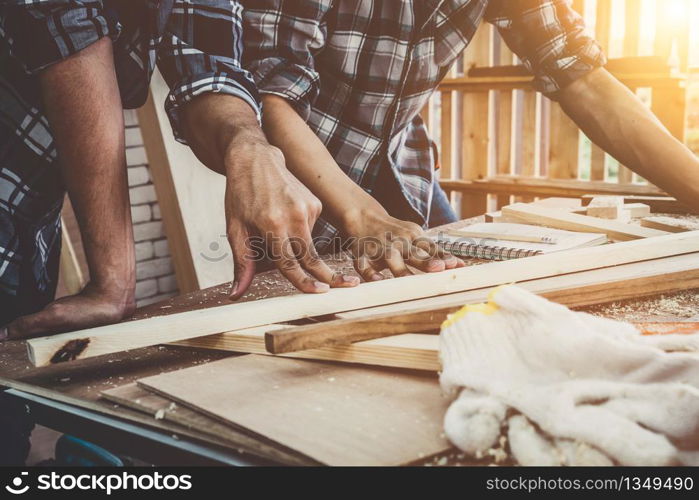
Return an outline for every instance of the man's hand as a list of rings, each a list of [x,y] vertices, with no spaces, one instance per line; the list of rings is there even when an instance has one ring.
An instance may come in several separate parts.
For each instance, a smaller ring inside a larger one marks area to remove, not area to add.
[[[262,237],[277,268],[300,290],[307,293],[322,293],[333,287],[351,287],[360,284],[357,278],[333,272],[317,255],[311,237],[311,231],[321,211],[321,205],[317,198],[287,170],[284,157],[279,149],[269,145],[252,109],[244,101],[228,95],[204,94],[194,99],[184,107],[185,133],[192,150],[206,166],[226,176],[227,182],[225,201],[228,238],[234,255],[235,275],[231,299],[235,300],[244,294],[253,279],[255,266],[250,236]]]
[[[86,286],[80,294],[62,298],[50,304],[40,312],[18,318],[12,322],[5,328],[0,330],[0,340],[13,340],[29,338],[43,335],[83,329],[117,322],[131,315],[135,309],[133,289],[121,290],[115,287],[103,289],[91,283]]]
[[[334,272],[319,258],[312,241],[311,231],[322,209],[320,201],[285,168],[283,154],[275,146],[243,140],[232,141],[227,158],[227,185],[225,201],[228,238],[235,258],[235,278],[231,298],[236,299],[246,290],[254,277],[255,267],[250,241],[250,235],[259,235],[266,241],[269,256],[283,275],[300,290],[306,293],[322,293],[333,287],[355,286],[360,282],[357,278]]]
[[[376,281],[384,278],[379,272],[387,267],[396,278],[413,274],[408,265],[425,272],[438,272],[464,266],[463,261],[441,250],[423,231],[421,227],[416,224],[391,217],[384,209],[378,205],[364,210],[350,211],[343,219],[342,232],[351,238],[350,250],[354,257],[355,268],[366,281]]]

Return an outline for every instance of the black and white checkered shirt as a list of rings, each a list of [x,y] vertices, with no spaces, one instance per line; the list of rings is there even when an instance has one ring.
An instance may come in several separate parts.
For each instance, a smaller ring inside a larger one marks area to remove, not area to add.
[[[242,36],[242,6],[234,0],[4,0],[0,5],[0,296],[24,297],[25,301],[45,301],[45,295],[53,295],[60,242],[60,213],[64,192],[60,178],[54,141],[43,109],[37,74],[43,69],[72,55],[103,37],[110,36],[114,42],[115,67],[124,108],[136,108],[145,102],[151,75],[157,65],[171,89],[165,105],[176,137],[181,141],[179,107],[200,93],[221,92],[243,99],[259,113],[260,104],[251,76],[241,68]]]
[[[244,66],[252,72],[261,94],[275,94],[287,98],[324,143],[342,169],[368,192],[373,192],[379,169],[391,167],[406,199],[419,220],[426,221],[429,215],[435,162],[433,144],[418,114],[440,81],[471,40],[483,19],[495,24],[509,46],[536,75],[536,88],[550,95],[605,62],[605,58],[598,44],[586,34],[583,20],[565,0],[241,0],[244,6],[245,34]],[[336,230],[322,220],[316,227],[315,238],[330,238]]]

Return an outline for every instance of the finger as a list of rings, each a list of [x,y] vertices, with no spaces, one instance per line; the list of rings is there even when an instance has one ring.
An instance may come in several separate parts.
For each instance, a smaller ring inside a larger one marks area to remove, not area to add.
[[[446,265],[445,261],[439,258],[433,257],[424,250],[414,245],[410,250],[407,260],[408,264],[424,272],[440,272],[446,270]]]
[[[230,300],[236,300],[242,296],[248,289],[254,277],[255,271],[255,266],[254,257],[249,238],[249,233],[244,224],[236,219],[229,220],[227,235],[233,253],[234,267],[234,279],[233,286],[231,291]]]
[[[313,244],[310,232],[306,232],[306,237],[298,241],[300,250],[297,256],[303,268],[313,276],[322,282],[328,284],[333,288],[346,287],[353,287],[358,285],[360,281],[356,276],[349,276],[339,271],[333,271],[319,256]]]
[[[354,264],[355,268],[362,278],[367,282],[376,281],[380,281],[384,279],[384,276],[376,270],[371,261],[367,256],[360,256],[354,260]]]
[[[271,246],[272,254],[271,256],[276,266],[279,270],[296,288],[305,293],[323,293],[329,290],[329,285],[319,281],[305,273],[297,259],[289,237],[286,236],[282,237],[274,237]]]
[[[413,274],[408,268],[405,262],[402,252],[397,248],[391,245],[386,247],[386,252],[385,261],[392,274],[396,277],[401,277],[408,276]]]
[[[452,269],[466,266],[462,259],[460,259],[442,249],[430,238],[417,238],[413,243],[414,245],[428,253],[432,257],[436,257],[444,263],[444,269]]]

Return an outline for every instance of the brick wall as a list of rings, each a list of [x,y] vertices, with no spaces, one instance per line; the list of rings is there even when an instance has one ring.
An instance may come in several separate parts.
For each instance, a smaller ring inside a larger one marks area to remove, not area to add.
[[[126,127],[126,156],[136,252],[137,270],[136,299],[140,307],[172,296],[177,293],[177,285],[155,191],[151,180],[148,162],[139,127],[136,112],[127,109],[124,114]]]

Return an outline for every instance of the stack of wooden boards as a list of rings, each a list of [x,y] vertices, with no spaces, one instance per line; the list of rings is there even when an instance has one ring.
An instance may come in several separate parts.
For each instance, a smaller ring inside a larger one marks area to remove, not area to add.
[[[440,392],[436,376],[439,367],[437,330],[447,315],[465,304],[483,302],[494,287],[511,282],[572,308],[699,287],[699,231],[670,233],[614,220],[596,218],[534,203],[505,207],[502,213],[532,223],[585,232],[601,232],[620,243],[468,267],[445,272],[363,284],[355,289],[335,289],[324,295],[293,295],[175,314],[28,341],[30,359],[39,366],[164,343],[252,354],[140,380],[137,385],[106,391],[104,397],[185,425],[204,427],[212,432],[251,436],[246,448],[266,456],[284,456],[283,462],[308,461],[337,465],[352,464],[394,465],[418,460],[450,449],[441,433],[441,419],[447,403]],[[290,326],[285,322],[333,314],[337,319],[301,326]],[[381,368],[326,364],[319,360],[375,365]],[[385,371],[385,367],[413,369],[411,373]],[[267,445],[262,451],[254,443]]]

